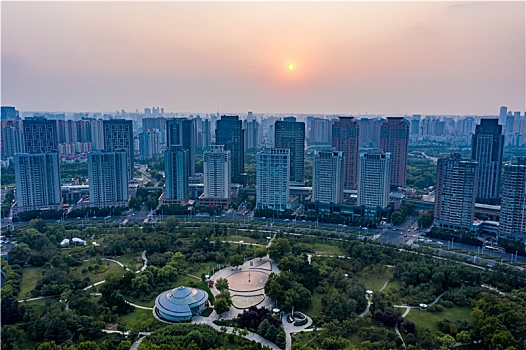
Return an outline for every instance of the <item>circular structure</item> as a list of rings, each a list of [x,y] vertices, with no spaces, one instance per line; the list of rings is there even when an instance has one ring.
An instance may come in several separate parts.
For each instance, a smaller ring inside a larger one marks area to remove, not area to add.
[[[293,71],[295,69],[295,65],[293,63],[289,63],[287,66],[287,68],[289,71]]]
[[[240,292],[244,292],[260,290],[264,288],[265,284],[268,279],[269,275],[263,272],[250,270],[252,271],[242,271],[232,274],[227,277],[229,284],[229,289],[233,291]]]
[[[156,298],[154,310],[158,316],[165,320],[175,322],[191,320],[192,316],[198,315],[205,309],[208,299],[208,294],[204,291],[200,289],[181,286],[174,289],[163,292]]]

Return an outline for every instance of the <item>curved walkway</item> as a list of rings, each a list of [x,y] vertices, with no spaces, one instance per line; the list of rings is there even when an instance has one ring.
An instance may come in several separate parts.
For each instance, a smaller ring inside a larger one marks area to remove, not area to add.
[[[292,343],[292,335],[293,333],[297,333],[303,331],[311,326],[313,322],[311,318],[303,313],[302,314],[307,318],[307,322],[305,325],[301,326],[294,326],[294,324],[288,322],[287,317],[290,313],[288,313],[283,316],[282,320],[283,328],[285,332],[286,338],[286,348],[287,350],[291,349]]]

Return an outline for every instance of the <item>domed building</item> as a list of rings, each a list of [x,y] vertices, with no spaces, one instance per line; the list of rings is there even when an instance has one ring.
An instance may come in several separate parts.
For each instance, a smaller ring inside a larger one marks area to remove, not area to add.
[[[155,306],[154,310],[159,317],[167,321],[178,322],[191,320],[193,316],[198,315],[207,307],[208,295],[204,290],[182,286],[161,293],[155,300]]]

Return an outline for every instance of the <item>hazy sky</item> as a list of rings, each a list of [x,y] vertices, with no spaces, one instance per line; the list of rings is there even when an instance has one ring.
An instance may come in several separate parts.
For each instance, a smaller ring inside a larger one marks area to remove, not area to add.
[[[166,111],[223,112],[299,113],[462,114],[497,114],[501,104],[512,110],[525,110],[525,5],[524,1],[508,2],[216,2],[1,2],[1,104],[15,106],[20,110],[77,111],[134,111],[153,106],[164,107]],[[286,67],[291,61],[297,68],[291,72]]]

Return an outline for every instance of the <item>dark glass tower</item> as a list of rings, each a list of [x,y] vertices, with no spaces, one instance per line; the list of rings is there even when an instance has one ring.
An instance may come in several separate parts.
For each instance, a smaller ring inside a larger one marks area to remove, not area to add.
[[[291,117],[289,118],[285,118],[284,121],[276,121],[275,126],[275,148],[284,149],[290,149],[290,182],[303,183],[304,181],[304,161],[305,127],[305,122],[297,122],[295,118]]]
[[[223,115],[217,122],[215,133],[217,145],[224,145],[224,149],[230,151],[231,157],[231,180],[233,183],[244,184],[245,180],[244,169],[244,131],[242,127],[242,122],[239,118],[239,116],[229,116]]]
[[[475,133],[472,138],[472,159],[478,162],[478,179],[476,195],[476,202],[479,203],[495,205],[499,203],[499,195],[502,166],[504,139],[502,132],[502,128],[497,119],[482,119],[479,125],[476,126]]]
[[[190,175],[195,174],[195,154],[197,143],[196,141],[197,135],[195,119],[176,118],[174,119],[170,119],[166,121],[167,143],[167,147],[179,145],[188,152],[188,170]]]

